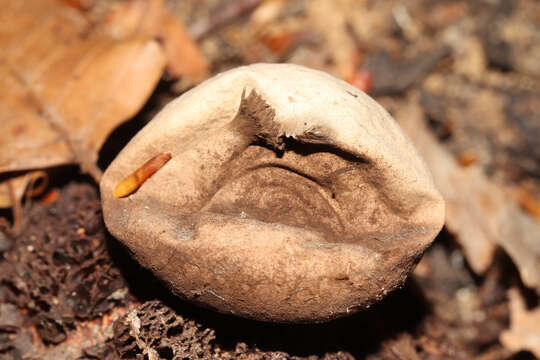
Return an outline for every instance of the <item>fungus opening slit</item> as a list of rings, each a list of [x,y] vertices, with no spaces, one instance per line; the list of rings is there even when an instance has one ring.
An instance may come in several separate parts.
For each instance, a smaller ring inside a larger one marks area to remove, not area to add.
[[[247,143],[245,148],[237,150],[222,166],[222,170],[215,182],[215,191],[207,199],[201,210],[208,213],[245,218],[315,230],[321,233],[327,242],[357,242],[360,238],[357,225],[370,218],[376,232],[382,225],[374,213],[380,211],[379,206],[378,190],[372,186],[364,179],[371,165],[368,159],[350,153],[330,143],[326,137],[317,135],[321,130],[314,128],[293,138],[285,136],[274,120],[275,112],[260,95],[253,91],[246,97],[243,93],[238,112],[226,129],[238,131]]]
[[[264,143],[259,139],[247,148],[232,161],[218,189],[209,200],[202,211],[235,217],[243,216],[265,222],[274,223],[315,230],[323,234],[327,242],[355,241],[352,235],[354,230],[350,225],[352,217],[356,217],[354,213],[363,216],[363,212],[358,212],[348,204],[352,199],[356,205],[363,203],[357,194],[358,190],[364,191],[368,184],[364,184],[357,189],[350,182],[358,183],[362,178],[362,174],[369,166],[369,162],[336,150],[334,147],[321,144],[312,144],[287,140],[287,145],[280,150]]]

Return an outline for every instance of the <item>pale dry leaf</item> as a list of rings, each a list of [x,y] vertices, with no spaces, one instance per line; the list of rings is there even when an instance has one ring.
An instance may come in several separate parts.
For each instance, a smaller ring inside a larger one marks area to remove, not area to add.
[[[540,359],[540,306],[530,310],[527,309],[525,302],[518,289],[514,288],[508,291],[508,295],[510,302],[510,329],[503,331],[500,336],[501,343],[508,349],[514,352],[518,352],[524,350],[529,351]]]
[[[166,7],[163,0],[135,0],[127,2],[118,3],[112,10],[105,22],[105,30],[114,37],[121,38],[138,35],[145,35],[160,39],[162,43],[168,63],[167,68],[170,76],[187,78],[192,83],[197,83],[203,80],[208,76],[209,68],[208,62],[201,52],[197,44],[190,35],[185,27]]]
[[[518,268],[522,279],[525,285],[535,289],[540,295],[540,223],[517,208],[512,201],[512,206],[508,206],[501,211],[500,218],[500,236],[498,240],[500,246],[502,246],[512,259]]]
[[[478,37],[471,37],[467,40],[459,41],[459,50],[460,54],[456,58],[453,65],[455,72],[463,75],[475,81],[481,80],[481,76],[485,76],[487,65],[487,61],[481,41]]]
[[[100,172],[95,164],[100,147],[113,129],[136,113],[144,103],[154,88],[162,73],[165,65],[165,58],[159,44],[147,36],[118,41],[98,31],[76,10],[54,1],[19,1],[0,0],[0,93],[0,172],[26,170],[73,163],[79,163],[83,169],[99,179]]]
[[[496,223],[494,214],[503,203],[503,199],[490,196],[494,190],[481,176],[478,169],[473,168],[461,169],[451,154],[438,144],[436,140],[423,125],[423,113],[419,104],[413,101],[400,109],[396,114],[396,118],[405,131],[410,137],[423,155],[446,202],[446,216],[445,223],[448,229],[456,235],[458,242],[462,245],[464,253],[473,270],[478,273],[483,273],[491,263],[496,246]]]
[[[499,245],[508,253],[518,268],[523,282],[527,286],[540,292],[540,224],[520,209],[514,198],[511,190],[496,184],[486,176],[478,166],[461,167],[451,153],[438,143],[436,139],[423,124],[424,115],[418,102],[413,100],[396,113],[396,118],[423,155],[446,202],[446,225],[449,231],[455,234],[472,269],[478,274],[482,274],[491,264],[495,250]]]
[[[287,4],[287,0],[268,0],[262,2],[253,12],[250,17],[249,26],[260,31],[262,31],[265,27],[269,26],[274,22],[278,21],[281,13]]]
[[[23,208],[22,204],[23,198],[26,195],[30,197],[41,194],[48,184],[48,175],[43,171],[33,171],[24,174],[11,177],[1,182],[0,183],[0,208],[11,208],[13,216],[13,224],[9,232],[13,235],[19,234],[23,226]]]

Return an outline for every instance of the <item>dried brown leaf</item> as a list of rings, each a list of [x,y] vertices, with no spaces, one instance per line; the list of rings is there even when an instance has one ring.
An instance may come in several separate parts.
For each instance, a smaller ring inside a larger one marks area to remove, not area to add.
[[[159,44],[148,37],[135,37],[121,41],[113,39],[95,28],[77,10],[54,1],[17,1],[1,0],[0,27],[0,94],[0,172],[23,170],[73,163],[78,163],[97,179],[101,174],[95,163],[98,150],[114,128],[137,112],[153,90],[163,71],[165,59]]]

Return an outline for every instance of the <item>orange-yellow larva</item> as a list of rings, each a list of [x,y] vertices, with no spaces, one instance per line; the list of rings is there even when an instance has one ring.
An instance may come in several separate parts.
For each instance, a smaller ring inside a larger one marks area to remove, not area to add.
[[[115,188],[113,193],[115,197],[120,198],[125,197],[135,192],[143,183],[166,163],[171,157],[171,152],[166,152],[158,155],[149,160],[139,168],[122,180]]]

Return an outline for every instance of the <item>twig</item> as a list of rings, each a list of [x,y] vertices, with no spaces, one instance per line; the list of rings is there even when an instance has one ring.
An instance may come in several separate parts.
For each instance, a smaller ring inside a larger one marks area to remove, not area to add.
[[[9,193],[10,198],[12,206],[13,224],[9,232],[11,236],[15,236],[19,235],[22,229],[23,225],[23,210],[21,202],[21,199],[17,199],[16,191],[15,186],[12,179],[8,179],[7,182]]]

